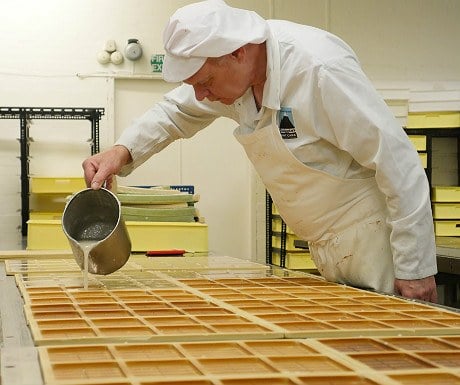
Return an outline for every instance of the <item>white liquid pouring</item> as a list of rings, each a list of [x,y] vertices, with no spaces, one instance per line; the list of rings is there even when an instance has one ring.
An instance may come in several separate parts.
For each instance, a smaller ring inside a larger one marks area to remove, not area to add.
[[[107,236],[113,229],[110,223],[100,222],[94,222],[84,229],[81,235],[81,239],[78,243],[83,252],[84,261],[83,274],[83,286],[86,291],[88,288],[88,278],[89,256],[91,252],[100,242],[104,240]],[[97,267],[98,266],[94,265],[92,271],[97,271]]]
[[[84,261],[84,265],[82,270],[83,276],[83,287],[86,291],[88,288],[88,273],[89,259],[89,255],[91,251],[100,241],[98,240],[84,240],[86,241],[81,241],[80,240],[79,245],[83,252]]]

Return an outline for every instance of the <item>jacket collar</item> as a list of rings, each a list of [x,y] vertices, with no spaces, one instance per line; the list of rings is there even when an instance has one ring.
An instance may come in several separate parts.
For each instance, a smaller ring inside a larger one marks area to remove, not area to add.
[[[280,110],[280,55],[278,42],[270,28],[270,35],[266,41],[267,57],[267,65],[266,76],[267,78],[264,87],[262,105],[273,110]]]

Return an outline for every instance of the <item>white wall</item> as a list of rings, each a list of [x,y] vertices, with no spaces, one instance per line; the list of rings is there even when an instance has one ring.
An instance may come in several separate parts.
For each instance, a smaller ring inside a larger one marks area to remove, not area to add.
[[[209,227],[209,250],[214,254],[236,256],[250,258],[251,236],[251,186],[250,168],[244,152],[234,138],[232,132],[236,124],[230,120],[220,119],[191,139],[177,141],[153,157],[127,177],[118,179],[119,184],[137,185],[154,184],[176,184],[195,185],[195,190],[200,196],[200,202],[196,205]],[[139,115],[162,97],[163,93],[169,90],[172,86],[160,80],[143,81],[135,80],[117,80],[115,96],[115,117],[116,125],[115,134],[117,138],[124,127],[130,124],[132,117]]]
[[[150,55],[162,52],[161,33],[167,17],[177,8],[192,1],[130,0],[70,0],[18,1],[2,0],[0,16],[0,42],[8,55],[2,55],[0,66],[0,106],[104,107],[106,111],[100,126],[100,138],[101,150],[110,146],[132,119],[147,109],[172,87],[161,80],[131,80],[130,74],[150,74]],[[193,184],[201,197],[198,207],[209,226],[209,248],[212,253],[251,258],[251,169],[241,149],[233,138],[232,133],[235,123],[221,119],[203,133],[185,143],[175,143],[126,178],[119,180],[119,184]],[[31,144],[30,172],[37,176],[81,176],[81,160],[89,154],[90,148],[85,142],[89,135],[89,122],[35,121],[30,131],[36,141]],[[2,190],[3,203],[0,207],[1,238],[0,249],[18,248],[21,243],[18,228],[20,224],[19,170],[19,145],[16,139],[19,133],[19,121],[0,121],[0,148],[3,160],[0,175],[10,188]],[[145,55],[135,64],[126,60],[120,65],[101,65],[96,62],[96,55],[104,46],[106,40],[114,39],[121,51],[130,37],[140,39]],[[244,2],[262,13],[266,8],[265,2]],[[126,75],[126,80],[95,76],[106,73]]]
[[[344,39],[355,51],[369,77],[376,80],[401,81],[448,81],[460,79],[460,25],[459,21],[460,9],[460,1],[455,0],[296,0],[274,0],[275,18],[288,19],[296,22],[308,24],[328,30]]]
[[[171,86],[160,80],[130,79],[128,75],[150,73],[150,54],[162,52],[161,31],[168,16],[178,7],[191,2],[183,0],[0,0],[0,45],[2,49],[0,65],[0,106],[104,107],[107,111],[101,122],[101,149],[108,147],[130,121],[159,99]],[[373,80],[387,82],[429,82],[428,87],[451,87],[452,82],[460,82],[460,25],[458,21],[460,2],[455,0],[233,0],[228,4],[255,10],[265,17],[284,18],[328,29],[344,38],[357,52],[366,71]],[[264,200],[263,191],[241,149],[232,137],[234,123],[221,119],[191,140],[176,143],[149,161],[120,183],[133,184],[162,184],[175,183],[194,184],[201,196],[199,207],[209,226],[211,251],[216,254],[263,259],[263,228]],[[81,144],[89,134],[89,122],[53,123],[36,122],[31,128],[38,141],[31,145],[31,172],[44,175],[81,175],[81,162],[89,153],[89,147]],[[13,248],[21,243],[17,227],[19,223],[19,146],[17,140],[19,121],[0,121],[0,176],[5,186],[0,194],[0,249]],[[97,64],[95,57],[107,39],[114,39],[121,50],[129,38],[139,38],[145,53],[139,62],[125,61],[121,66]],[[110,77],[85,77],[104,73],[110,75],[116,72],[126,74],[127,80]]]

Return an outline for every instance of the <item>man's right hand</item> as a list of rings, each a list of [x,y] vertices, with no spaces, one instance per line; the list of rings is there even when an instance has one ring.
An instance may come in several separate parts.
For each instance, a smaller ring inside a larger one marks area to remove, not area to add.
[[[102,187],[106,183],[106,188],[110,189],[112,185],[113,176],[119,173],[122,167],[132,161],[131,155],[126,147],[120,145],[116,145],[105,151],[97,154],[96,154],[84,160],[82,164],[86,185],[91,188],[96,190]]]

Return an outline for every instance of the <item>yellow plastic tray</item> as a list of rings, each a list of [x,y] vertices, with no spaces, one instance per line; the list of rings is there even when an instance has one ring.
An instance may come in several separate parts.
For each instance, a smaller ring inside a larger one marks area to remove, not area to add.
[[[46,220],[44,219],[30,219],[27,223],[28,227],[27,238],[27,250],[54,250],[58,249],[63,250],[70,250],[70,245],[63,231],[61,224],[61,220],[51,219]]]
[[[435,202],[460,202],[460,186],[436,186],[432,188],[432,201]]]
[[[295,235],[291,233],[286,233],[286,250],[291,251],[302,251],[302,250],[295,247],[294,242],[295,240],[299,240],[299,238]],[[281,233],[277,233],[279,234],[272,234],[272,247],[279,248],[281,248]]]
[[[78,177],[31,177],[31,193],[73,193],[81,190],[86,188],[84,178]]]
[[[436,236],[460,236],[460,219],[458,220],[435,220],[434,222],[435,232]]]
[[[413,112],[408,114],[407,123],[407,128],[456,128],[460,127],[460,112],[454,111],[446,111],[444,112],[423,112],[417,113]]]
[[[46,194],[30,194],[30,198],[29,202],[31,211],[40,212],[63,212],[66,202],[66,201],[70,194],[68,193],[48,193]]]
[[[282,221],[281,217],[277,216],[276,216],[272,218],[272,231],[279,232],[282,230]],[[294,233],[287,225],[286,227],[286,233],[289,234],[294,234]]]
[[[62,217],[62,212],[45,212],[39,211],[41,212],[35,212],[31,211],[29,214],[29,219],[38,220],[60,220]]]
[[[132,252],[140,252],[150,250],[175,249],[182,249],[194,252],[204,252],[208,251],[208,225],[200,223],[170,222],[135,222],[127,221],[126,224],[132,245]],[[27,249],[32,250],[41,250],[70,249],[69,243],[62,229],[61,220],[46,220],[30,219],[28,223]]]
[[[187,251],[200,252],[208,252],[208,225],[196,222],[191,223],[183,222],[145,222],[127,221],[126,224],[132,243],[132,251],[160,250],[163,249],[183,249]]]
[[[426,136],[424,135],[408,135],[410,140],[418,152],[419,151],[426,151]]]
[[[421,161],[423,168],[427,169],[428,157],[427,153],[425,153],[419,152],[419,157]]]
[[[458,203],[434,203],[433,206],[433,217],[436,219],[455,219],[460,220],[460,202]]]
[[[304,252],[300,251],[298,252],[287,252],[285,259],[285,267],[289,269],[304,269],[308,270],[317,269],[313,261],[309,252]],[[272,252],[272,263],[278,266],[280,265],[280,257],[279,252]]]

